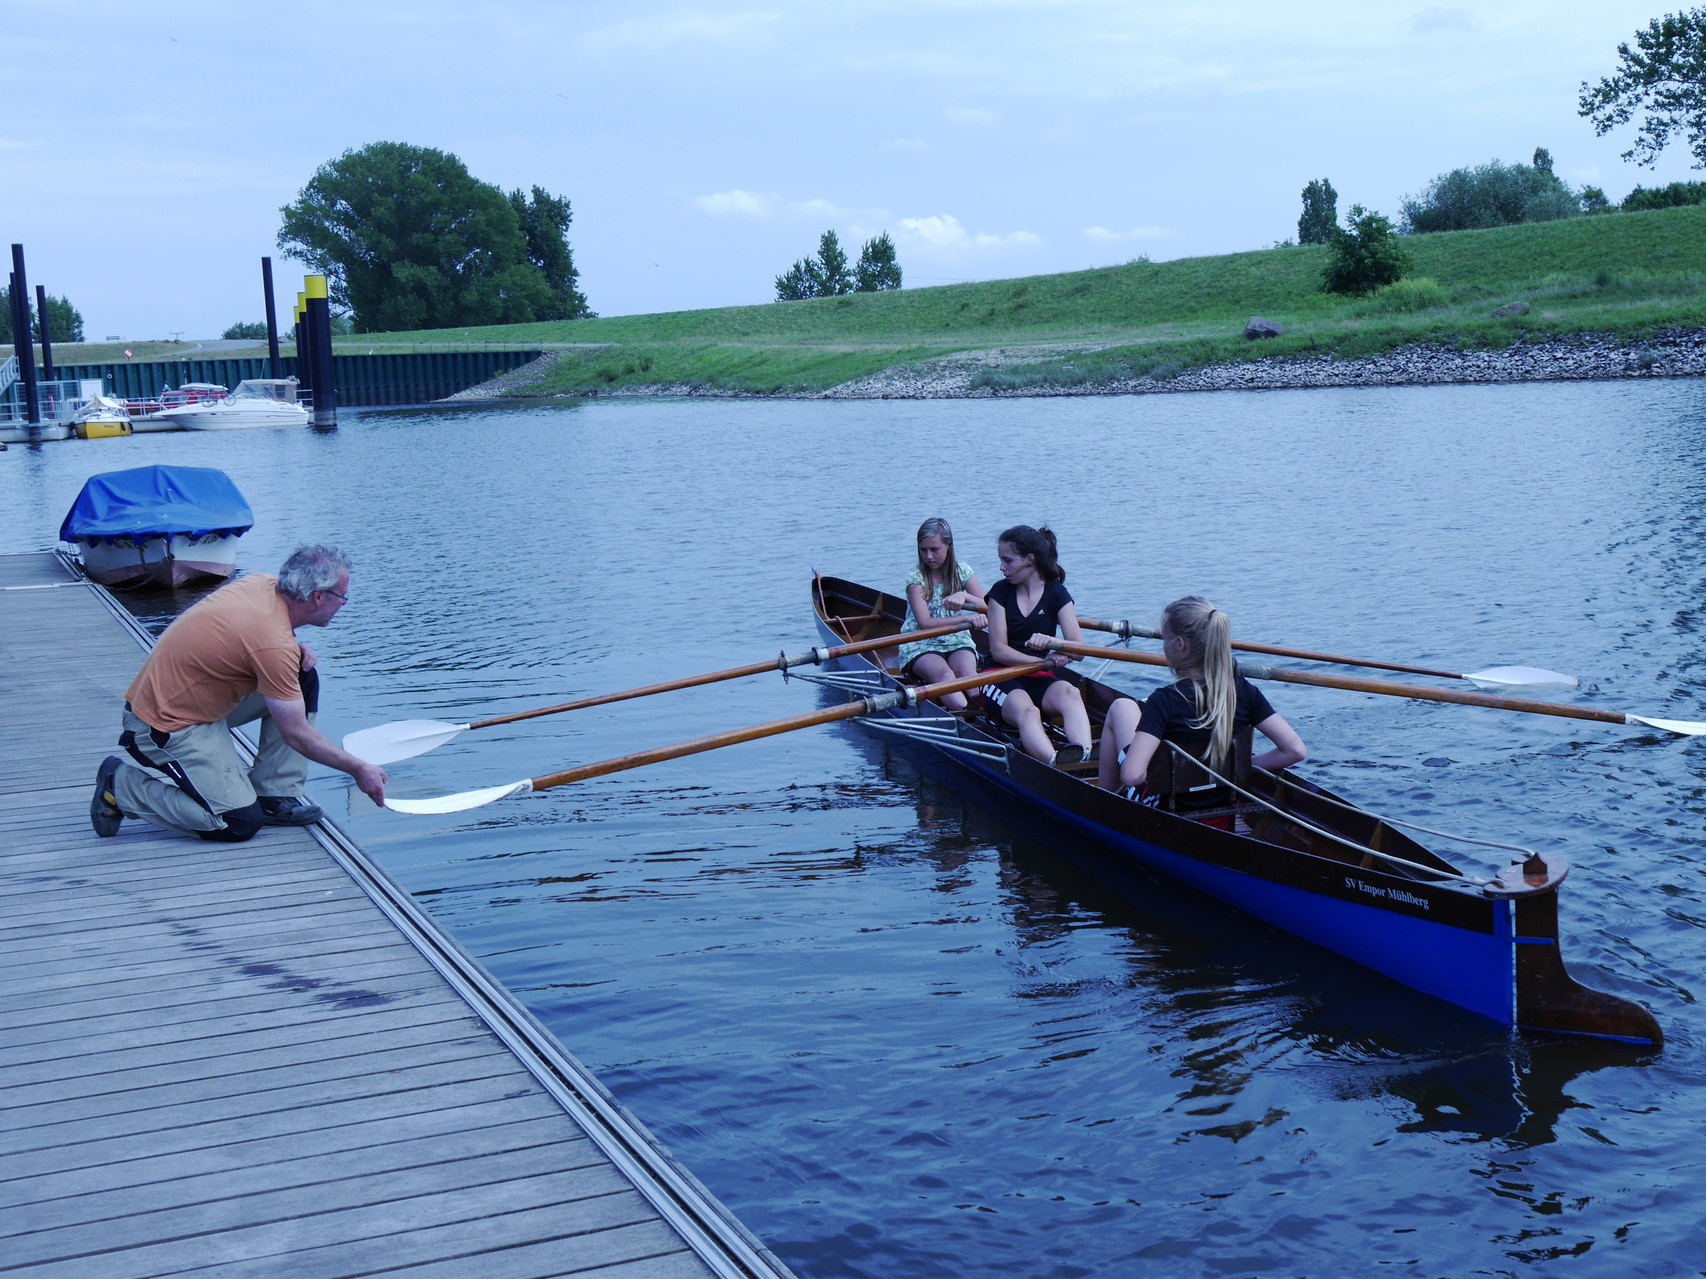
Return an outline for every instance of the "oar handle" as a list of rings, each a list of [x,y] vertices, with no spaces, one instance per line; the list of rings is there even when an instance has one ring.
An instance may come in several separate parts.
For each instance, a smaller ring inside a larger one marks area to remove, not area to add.
[[[934,700],[943,696],[1033,674],[1048,668],[1048,662],[1036,662],[1014,667],[994,669],[971,676],[851,701],[840,706],[816,711],[571,768],[531,779],[531,789],[537,791],[727,746],[899,707],[915,700]]]
[[[1620,724],[1629,722],[1623,713],[1456,690],[1393,683],[1347,676],[1333,676],[1312,672],[1285,670],[1257,664],[1239,664],[1239,672],[1247,678],[1348,690],[1409,698]],[[1168,666],[1167,660],[1158,655],[1051,639],[1048,644],[1049,649],[1153,666]]]
[[[846,656],[893,647],[924,637],[930,637],[970,628],[970,619],[944,620],[943,624],[892,636],[876,638],[827,648],[815,648],[802,654],[787,655],[728,669],[580,699],[569,702],[495,716],[468,724],[468,729],[476,729],[561,713],[778,670],[785,671],[795,666],[822,662]]]

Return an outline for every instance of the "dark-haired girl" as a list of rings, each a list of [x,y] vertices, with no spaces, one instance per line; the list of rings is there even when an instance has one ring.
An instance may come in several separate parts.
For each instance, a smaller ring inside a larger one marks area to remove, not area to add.
[[[1046,650],[1046,640],[1058,633],[1070,642],[1083,643],[1072,598],[1064,586],[1065,574],[1058,561],[1056,538],[1051,530],[1020,525],[1003,531],[997,543],[1002,580],[987,590],[990,658],[995,665],[1013,666],[1036,662]],[[1091,746],[1091,724],[1077,686],[1054,672],[1074,658],[1057,652],[1046,657],[1052,670],[990,686],[989,697],[999,704],[1003,721],[1017,730],[1024,750],[1043,762],[1072,763],[1084,758]],[[1046,714],[1059,717],[1069,744],[1057,755],[1043,721]]]

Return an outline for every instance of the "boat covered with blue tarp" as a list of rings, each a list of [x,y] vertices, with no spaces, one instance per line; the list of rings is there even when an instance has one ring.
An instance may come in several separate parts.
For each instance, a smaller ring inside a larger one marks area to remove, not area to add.
[[[234,570],[235,540],[253,527],[254,517],[246,499],[226,473],[213,468],[154,465],[95,475],[86,482],[61,524],[60,539],[78,545],[87,575],[104,585],[135,585],[147,583],[175,586],[201,577],[226,578]]]

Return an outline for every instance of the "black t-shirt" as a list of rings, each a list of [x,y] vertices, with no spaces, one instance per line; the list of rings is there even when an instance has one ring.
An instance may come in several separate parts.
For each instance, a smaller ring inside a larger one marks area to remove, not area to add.
[[[1175,743],[1200,755],[1207,749],[1211,739],[1211,729],[1191,727],[1198,714],[1192,681],[1182,680],[1156,691],[1143,700],[1138,731]],[[1259,724],[1276,714],[1264,694],[1241,675],[1235,678],[1236,700],[1234,730]]]
[[[1005,578],[990,587],[985,596],[988,606],[999,606],[1004,610],[1008,646],[1026,652],[1026,641],[1035,634],[1055,636],[1058,630],[1060,610],[1073,602],[1063,583],[1047,581],[1034,611],[1028,614],[1021,613],[1016,598],[1016,589]]]

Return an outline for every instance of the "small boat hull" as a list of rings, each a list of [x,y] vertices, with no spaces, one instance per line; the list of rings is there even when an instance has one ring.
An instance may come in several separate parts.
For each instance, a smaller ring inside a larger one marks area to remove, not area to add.
[[[103,586],[133,586],[154,585],[173,587],[204,580],[228,578],[234,571],[237,537],[233,535],[192,536],[183,534],[146,536],[137,541],[77,541],[86,575]]]

